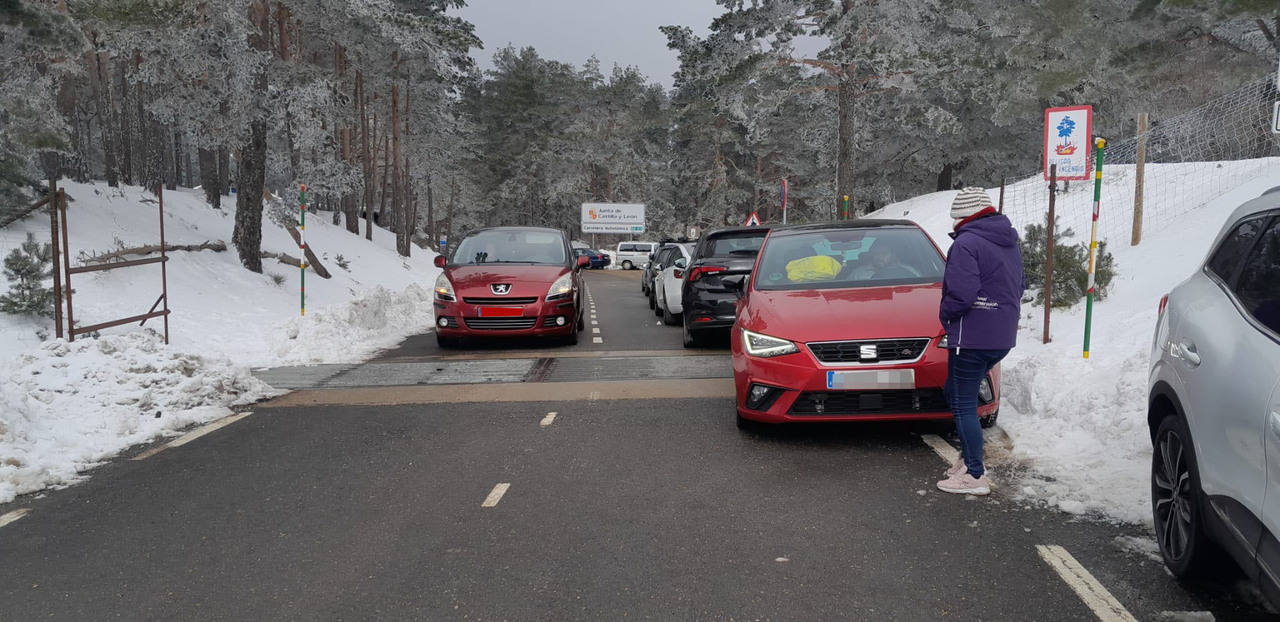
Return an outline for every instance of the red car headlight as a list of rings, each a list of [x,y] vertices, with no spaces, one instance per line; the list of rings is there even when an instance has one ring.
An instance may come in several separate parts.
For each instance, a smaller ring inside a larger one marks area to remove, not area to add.
[[[799,352],[798,346],[790,341],[750,331],[743,329],[743,338],[744,348],[749,355],[764,358],[769,358]]]

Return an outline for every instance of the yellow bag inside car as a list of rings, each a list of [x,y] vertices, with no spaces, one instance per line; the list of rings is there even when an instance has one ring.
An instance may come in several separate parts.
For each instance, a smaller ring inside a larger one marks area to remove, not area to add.
[[[825,255],[817,255],[791,261],[786,266],[788,279],[792,282],[803,282],[833,280],[837,277],[842,267],[836,259]]]

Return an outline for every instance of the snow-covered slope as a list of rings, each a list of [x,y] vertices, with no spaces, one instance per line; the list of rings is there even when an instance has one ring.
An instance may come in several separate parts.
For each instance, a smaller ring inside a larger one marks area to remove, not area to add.
[[[243,270],[231,245],[234,207],[215,210],[204,204],[201,191],[182,190],[165,194],[166,240],[171,246],[225,240],[229,251],[172,252],[168,264],[171,346],[165,348],[159,336],[135,325],[104,330],[100,339],[81,338],[73,344],[40,338],[52,333],[50,321],[0,314],[0,504],[22,493],[74,481],[78,473],[136,443],[230,413],[229,408],[271,395],[273,390],[247,374],[250,366],[356,361],[432,326],[430,291],[439,270],[432,265],[433,253],[415,248],[413,257],[403,259],[394,250],[394,234],[375,228],[372,242],[329,223],[328,214],[311,214],[307,224],[307,241],[333,276],[330,280],[307,273],[307,315],[299,315],[299,269],[264,258],[264,275]],[[159,242],[156,197],[138,188],[64,182],[69,198],[69,238],[74,266],[81,251],[89,255]],[[161,292],[159,265],[73,275],[75,318],[81,326],[146,313]],[[0,230],[0,257],[19,246],[30,231],[42,242],[49,239],[49,218],[42,213]],[[264,216],[262,250],[299,256],[299,251],[287,231]],[[159,330],[163,323],[153,318],[145,328]],[[0,276],[0,292],[9,288]]]
[[[1052,343],[1041,344],[1043,308],[1024,305],[1019,344],[1002,365],[1004,397],[999,424],[1013,440],[1015,457],[1027,464],[1031,473],[1018,482],[1002,482],[1026,497],[1041,499],[1071,513],[1100,514],[1127,522],[1150,523],[1148,468],[1152,456],[1145,416],[1149,352],[1160,297],[1197,269],[1226,218],[1238,205],[1280,184],[1280,175],[1257,175],[1256,162],[1223,162],[1222,167],[1249,167],[1253,177],[1200,207],[1191,210],[1145,237],[1140,247],[1130,247],[1127,228],[1112,233],[1119,238],[1109,245],[1118,271],[1107,300],[1095,305],[1090,359],[1082,358],[1084,305],[1052,313]],[[950,244],[949,204],[956,192],[941,192],[894,204],[875,213],[874,217],[910,219],[920,224],[946,249]],[[1121,211],[1132,179],[1121,176],[1104,184],[1102,210]],[[1091,212],[1076,208],[1062,214],[1061,224],[1088,236]],[[1010,214],[1020,231],[1028,224],[1020,214]],[[1165,184],[1179,184],[1176,174],[1160,179]]]

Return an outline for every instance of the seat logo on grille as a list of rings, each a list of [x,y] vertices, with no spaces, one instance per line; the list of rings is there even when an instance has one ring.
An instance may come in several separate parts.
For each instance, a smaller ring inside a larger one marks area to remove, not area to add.
[[[507,295],[511,291],[512,285],[510,284],[495,283],[491,285],[491,291],[496,295]]]
[[[860,359],[874,359],[878,357],[877,346],[873,344],[865,344],[860,346]]]

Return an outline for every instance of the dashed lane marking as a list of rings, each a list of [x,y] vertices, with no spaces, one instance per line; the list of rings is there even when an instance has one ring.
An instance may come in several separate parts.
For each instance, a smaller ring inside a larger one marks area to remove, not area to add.
[[[603,339],[600,337],[594,337],[593,339],[593,343],[599,344],[603,344]]]
[[[556,417],[557,413],[553,411],[548,413],[541,421],[540,424],[541,427],[547,427],[551,425]]]
[[[495,507],[510,487],[510,483],[498,483],[493,489],[482,503],[482,508]]]
[[[212,432],[236,422],[252,414],[252,410],[227,417],[201,427],[165,444],[153,448],[131,458],[131,460],[143,460],[159,453],[166,449],[183,445]]]
[[[592,333],[595,334],[600,334],[600,329],[597,327],[593,327],[592,329]]]
[[[598,325],[598,321],[594,319],[592,319],[591,322],[592,325]]]
[[[3,527],[20,519],[27,515],[30,510],[26,508],[15,510],[2,515],[0,515],[0,527]]]
[[[951,445],[939,436],[931,434],[922,435],[922,440],[932,448],[944,461],[948,465],[952,465],[959,457],[959,452]]]
[[[1095,614],[1103,622],[1138,622],[1116,598],[1064,548],[1057,545],[1037,545],[1037,550],[1041,558],[1052,567],[1063,580]]]

